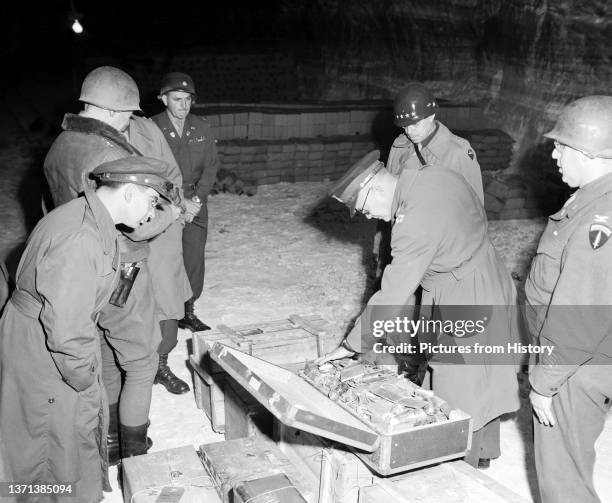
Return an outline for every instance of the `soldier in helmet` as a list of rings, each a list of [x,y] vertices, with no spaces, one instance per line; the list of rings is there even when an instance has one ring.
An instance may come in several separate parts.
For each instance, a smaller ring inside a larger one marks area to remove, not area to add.
[[[119,279],[121,258],[118,243],[119,236],[116,226],[121,225],[136,229],[155,219],[161,205],[170,204],[176,190],[166,175],[168,168],[163,162],[143,157],[129,157],[101,164],[91,171],[97,188],[86,187],[84,195],[56,208],[40,221],[30,236],[16,274],[16,288],[6,306],[0,323],[0,467],[5,461],[14,481],[74,484],[70,500],[85,503],[102,500],[102,490],[111,491],[106,472],[104,437],[109,415],[101,383],[101,350],[96,321],[106,307]],[[42,496],[35,501],[49,501],[54,498]]]
[[[193,293],[193,297],[185,303],[185,317],[179,321],[179,327],[188,329],[193,332],[206,330],[210,328],[197,317],[194,311],[194,303],[202,294],[205,270],[204,253],[207,237],[208,220],[207,199],[215,180],[220,163],[214,138],[210,127],[205,118],[189,113],[196,97],[196,90],[192,78],[185,73],[173,72],[163,76],[159,96],[165,106],[166,110],[152,117],[163,133],[173,152],[183,175],[183,187],[187,209],[186,223],[183,233],[183,248],[184,260]],[[170,340],[166,351],[172,350]]]
[[[542,503],[552,503],[570,501],[599,502],[593,483],[595,456],[594,443],[602,432],[612,397],[612,277],[609,272],[612,261],[612,103],[611,96],[589,96],[574,101],[565,107],[552,130],[544,135],[555,141],[552,155],[566,184],[577,189],[560,210],[551,216],[541,239],[525,285],[529,326],[532,335],[539,338],[540,344],[553,347],[551,354],[542,354],[537,364],[531,369],[529,377],[532,389],[530,397],[534,412],[534,439],[536,466]]]
[[[444,306],[462,306],[456,316],[463,319],[473,318],[471,311],[487,311],[481,318],[487,320],[485,331],[467,341],[485,346],[505,345],[517,339],[517,325],[513,315],[516,293],[513,282],[488,237],[485,211],[477,195],[461,175],[446,169],[407,169],[397,175],[390,172],[377,160],[379,152],[375,150],[353,166],[331,189],[331,195],[348,206],[352,215],[358,210],[368,218],[375,218],[392,223],[391,245],[393,260],[384,270],[381,289],[369,299],[368,304],[339,348],[322,358],[320,362],[349,356],[355,353],[376,352],[372,320],[377,319],[384,321],[410,315],[416,289],[422,287],[421,317],[437,319]],[[519,408],[518,385],[513,358],[497,361],[485,355],[471,354],[461,363],[434,358],[429,362],[431,388],[452,406],[468,412],[472,416],[474,433],[466,461],[474,466],[487,467],[490,459],[500,456],[499,416]],[[395,334],[402,338],[393,343],[408,342],[408,334]]]
[[[436,119],[438,104],[435,97],[427,87],[414,81],[399,91],[395,98],[393,108],[395,125],[403,129],[394,142],[390,150],[386,167],[392,173],[397,175],[406,169],[436,168],[449,169],[458,173],[465,179],[484,205],[484,197],[481,170],[474,151],[468,141],[451,133],[448,128]],[[383,270],[390,260],[389,251],[390,228],[387,224],[380,222],[373,252],[378,256],[377,272],[376,276],[380,278]]]
[[[159,208],[157,218],[134,229],[127,229],[119,239],[122,255],[122,268],[128,288],[118,290],[101,312],[98,323],[102,330],[103,377],[109,400],[110,417],[108,441],[109,463],[114,464],[121,458],[145,453],[151,442],[146,435],[153,383],[158,367],[157,349],[161,340],[158,305],[160,287],[152,280],[152,276],[163,274],[165,270],[150,267],[150,247],[161,247],[167,241],[164,235],[150,242],[179,218],[181,203],[178,190],[171,204]],[[62,126],[64,130],[51,146],[44,163],[44,171],[56,206],[75,198],[93,184],[89,176],[95,167],[104,162],[142,154],[139,148],[145,149],[150,156],[162,157],[165,141],[154,124],[145,118],[132,119],[132,113],[139,110],[139,92],[135,82],[128,74],[117,68],[105,66],[92,70],[83,81],[79,100],[85,104],[79,115],[66,114]],[[169,151],[166,176],[179,186],[183,180]],[[173,271],[162,276],[179,282],[181,277]],[[159,260],[155,263],[165,268],[170,264],[170,260]],[[123,385],[120,372],[115,363],[119,364],[124,374]],[[163,288],[172,289],[175,285],[171,283]]]
[[[397,93],[394,103],[394,124],[404,130],[395,140],[390,150],[387,168],[396,175],[404,169],[419,169],[425,166],[449,169],[461,174],[479,197],[480,201],[484,203],[483,189],[481,171],[474,151],[466,140],[453,134],[441,123],[434,118],[438,108],[436,99],[428,88],[419,83],[411,83]]]

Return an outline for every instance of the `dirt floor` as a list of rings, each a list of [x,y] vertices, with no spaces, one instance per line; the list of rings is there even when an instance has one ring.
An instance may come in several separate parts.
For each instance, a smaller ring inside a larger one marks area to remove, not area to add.
[[[375,224],[358,217],[350,222],[345,208],[324,196],[329,183],[305,183],[262,186],[254,197],[218,194],[209,200],[210,219],[209,238],[206,254],[206,281],[204,293],[196,305],[198,315],[212,326],[222,323],[230,326],[279,319],[292,314],[320,314],[332,324],[340,336],[358,313],[369,294],[371,263],[371,245]],[[41,170],[40,148],[24,143],[5,142],[0,148],[0,257],[14,264],[21,244],[37,218]],[[212,431],[204,414],[196,408],[193,393],[180,396],[171,395],[158,385],[154,387],[149,434],[154,443],[152,452],[191,443],[195,446],[224,439]],[[523,406],[519,413],[506,418],[502,425],[502,457],[492,462],[487,474],[528,499],[533,499],[536,492],[531,436],[531,413],[526,401],[526,387],[523,385]],[[490,235],[520,288],[544,224],[543,219],[490,222]],[[597,445],[596,485],[603,500],[612,502],[612,416]],[[171,366],[180,377],[191,382],[191,376],[187,363],[192,334],[180,330],[178,347],[170,356]],[[114,491],[106,495],[105,501],[119,503],[122,499],[115,468],[110,472]]]

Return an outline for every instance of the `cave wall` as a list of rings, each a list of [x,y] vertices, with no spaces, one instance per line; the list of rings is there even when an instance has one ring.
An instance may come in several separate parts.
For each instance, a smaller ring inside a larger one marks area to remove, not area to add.
[[[531,172],[544,176],[555,170],[550,161],[550,144],[542,139],[541,133],[550,128],[561,107],[575,98],[591,94],[610,94],[612,79],[612,3],[607,0],[360,0],[349,2],[334,0],[286,0],[289,10],[302,16],[313,28],[313,44],[321,48],[322,54],[318,67],[305,65],[303,73],[318,75],[318,87],[309,82],[301,94],[316,93],[326,99],[388,98],[407,81],[418,80],[428,83],[439,96],[457,102],[472,102],[481,105],[494,124],[512,135],[517,144],[513,164],[514,170]]]

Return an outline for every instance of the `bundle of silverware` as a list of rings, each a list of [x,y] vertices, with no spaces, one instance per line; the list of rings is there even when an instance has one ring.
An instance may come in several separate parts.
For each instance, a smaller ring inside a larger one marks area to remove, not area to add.
[[[349,359],[341,359],[319,365],[308,363],[300,375],[332,400],[375,427],[383,433],[389,433],[395,429],[447,421],[451,410],[447,402],[436,396],[432,391],[421,388],[405,377],[387,368]]]

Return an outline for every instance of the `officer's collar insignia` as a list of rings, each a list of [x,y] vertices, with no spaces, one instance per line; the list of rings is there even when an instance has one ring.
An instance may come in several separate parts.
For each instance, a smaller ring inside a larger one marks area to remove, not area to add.
[[[608,240],[612,234],[612,230],[607,226],[600,223],[594,223],[590,225],[589,234],[589,240],[592,248],[595,250],[602,247]]]
[[[399,224],[402,223],[405,217],[405,215],[403,214],[399,214],[399,213],[395,215],[395,224]]]

